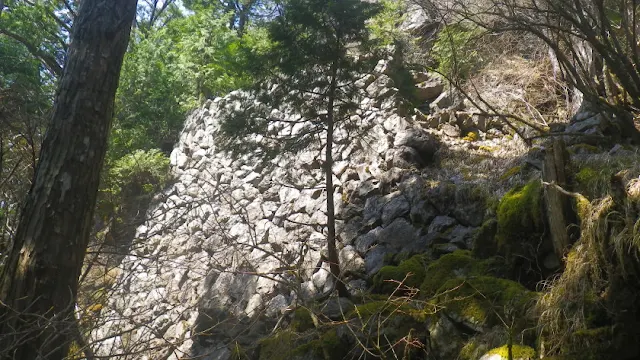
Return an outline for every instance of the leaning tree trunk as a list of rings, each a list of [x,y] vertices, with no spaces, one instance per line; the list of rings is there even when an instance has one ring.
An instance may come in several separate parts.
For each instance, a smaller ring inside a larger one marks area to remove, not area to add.
[[[56,95],[51,122],[42,148],[40,160],[33,184],[24,206],[12,248],[0,279],[0,358],[29,360],[38,359],[62,359],[66,357],[74,332],[74,306],[76,301],[78,281],[87,245],[97,193],[100,173],[107,147],[107,140],[113,112],[114,98],[136,8],[137,0],[83,0],[73,27],[69,56]]]

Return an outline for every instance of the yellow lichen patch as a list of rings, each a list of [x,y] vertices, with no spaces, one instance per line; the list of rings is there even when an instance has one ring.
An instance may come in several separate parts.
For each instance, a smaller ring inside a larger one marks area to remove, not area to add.
[[[90,306],[87,310],[90,312],[96,313],[101,311],[103,309],[103,305],[98,303]]]
[[[465,141],[472,142],[477,141],[479,138],[478,133],[476,132],[468,132],[466,136],[461,139]]]
[[[529,360],[535,358],[535,350],[529,346],[517,345],[515,344],[511,346],[511,353],[514,360],[523,359]],[[504,346],[490,350],[488,353],[490,355],[498,355],[505,359],[509,359],[509,345],[504,345]]]

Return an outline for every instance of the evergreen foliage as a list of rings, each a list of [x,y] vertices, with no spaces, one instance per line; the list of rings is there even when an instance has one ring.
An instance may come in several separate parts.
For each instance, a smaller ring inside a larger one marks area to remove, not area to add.
[[[323,137],[325,153],[323,166],[327,197],[327,236],[328,258],[332,274],[336,280],[339,296],[349,296],[346,288],[339,279],[340,271],[335,239],[335,214],[333,196],[333,132],[338,125],[348,119],[359,104],[360,95],[355,83],[359,77],[371,71],[376,58],[368,54],[372,44],[366,22],[382,10],[379,5],[355,0],[289,0],[280,10],[279,16],[269,25],[269,35],[273,45],[260,62],[265,65],[261,70],[270,75],[265,81],[274,85],[259,99],[268,106],[255,104],[233,111],[221,127],[236,148],[246,151],[255,145],[266,149],[265,154],[273,154],[275,150],[296,151]],[[302,124],[302,131],[283,137],[276,134],[268,141],[264,141],[271,121],[289,121],[282,118],[280,113],[269,112],[268,108],[281,108],[289,106],[302,117],[297,121]],[[247,132],[260,135],[255,143],[247,142]]]

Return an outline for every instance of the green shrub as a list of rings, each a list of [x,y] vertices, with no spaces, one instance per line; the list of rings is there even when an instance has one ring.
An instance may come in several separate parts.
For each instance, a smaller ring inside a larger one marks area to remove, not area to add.
[[[98,216],[102,217],[111,216],[123,208],[131,207],[146,202],[141,200],[150,200],[153,194],[166,186],[170,179],[169,167],[170,163],[169,158],[158,150],[153,149],[148,151],[138,150],[122,157],[107,165],[108,170],[103,175],[102,185],[98,202]]]
[[[117,160],[109,170],[108,184],[112,186],[107,190],[115,194],[122,194],[123,196],[134,195],[148,194],[161,189],[167,182],[169,178],[169,158],[158,150],[154,149],[148,151],[138,150]]]
[[[440,30],[434,43],[432,51],[432,55],[438,66],[438,71],[452,77],[466,79],[472,71],[478,67],[481,60],[480,56],[474,45],[477,39],[482,35],[482,31],[477,27],[472,24],[460,22],[455,24],[447,25]]]

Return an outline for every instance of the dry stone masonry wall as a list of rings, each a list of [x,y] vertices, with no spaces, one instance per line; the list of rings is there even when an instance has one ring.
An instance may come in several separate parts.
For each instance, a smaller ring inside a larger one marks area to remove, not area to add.
[[[233,158],[217,142],[220,114],[239,105],[251,95],[237,90],[224,97],[211,100],[188,117],[178,144],[171,154],[171,163],[176,182],[156,198],[145,223],[138,228],[128,256],[121,263],[121,275],[107,305],[100,315],[101,325],[91,335],[100,345],[99,354],[111,354],[113,358],[175,359],[200,355],[207,359],[230,359],[234,344],[250,345],[266,334],[297,305],[318,299],[332,290],[333,282],[326,259],[326,192],[322,172],[322,149],[314,145],[294,155],[280,154],[268,162],[259,161],[250,154]],[[364,137],[351,138],[345,129],[337,128],[334,173],[334,196],[338,217],[339,258],[348,288],[354,293],[367,290],[369,279],[395,254],[431,251],[442,254],[472,247],[475,232],[485,219],[485,197],[479,195],[473,184],[434,183],[429,177],[429,168],[437,159],[445,138],[451,137],[448,148],[472,146],[458,137],[466,130],[488,131],[491,126],[486,119],[465,112],[461,102],[448,92],[438,78],[430,74],[415,73],[416,96],[427,104],[417,115],[409,115],[390,77],[387,62],[381,61],[373,74],[364,77],[357,85],[368,94],[351,120],[369,130]],[[295,124],[296,114],[279,114],[282,121],[271,124],[281,133],[295,135],[301,128]]]

